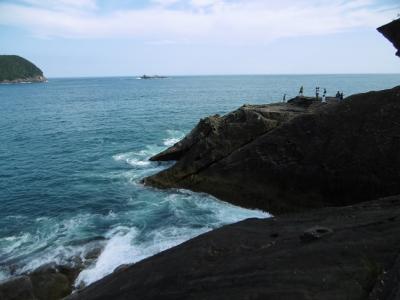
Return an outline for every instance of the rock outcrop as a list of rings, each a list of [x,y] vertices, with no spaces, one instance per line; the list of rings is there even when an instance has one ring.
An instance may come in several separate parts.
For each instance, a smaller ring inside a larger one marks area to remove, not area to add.
[[[75,282],[79,274],[83,269],[88,267],[93,264],[100,254],[102,249],[102,243],[93,243],[93,246],[79,256],[72,257],[68,264],[60,265],[53,263],[47,263],[30,272],[25,273],[7,280],[0,282],[0,300],[58,300],[70,295],[75,288]]]
[[[400,57],[400,18],[398,19],[393,21],[385,25],[378,28],[378,31],[384,35],[387,39],[393,43],[394,47],[398,50],[396,54],[396,55]]]
[[[31,272],[8,280],[4,282],[0,282],[0,300],[57,300],[69,295],[73,291],[75,279],[79,273],[80,269],[67,266],[62,266],[54,264],[46,264]]]
[[[103,300],[136,299],[140,300],[219,299],[239,300],[248,299],[278,299],[349,300],[370,299],[393,300],[400,296],[399,292],[400,206],[400,197],[398,196],[348,207],[330,208],[267,219],[250,219],[212,231],[136,264],[116,272],[67,298],[69,300]]]
[[[297,211],[326,206],[340,206],[400,193],[400,86],[392,89],[355,95],[342,101],[325,104],[313,101],[304,102],[297,99],[287,104],[256,106],[246,106],[223,117],[213,116],[201,121],[197,127],[181,142],[151,159],[155,160],[175,159],[177,163],[169,169],[145,179],[145,184],[161,188],[185,188],[211,194],[226,201],[246,207],[262,209],[274,214]]]

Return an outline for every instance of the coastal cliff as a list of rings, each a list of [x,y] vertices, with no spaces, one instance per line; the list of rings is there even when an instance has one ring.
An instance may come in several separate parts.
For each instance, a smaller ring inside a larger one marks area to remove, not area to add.
[[[0,55],[0,83],[15,83],[38,82],[42,82],[47,81],[43,74],[42,70],[29,61],[19,56],[13,55]]]
[[[176,164],[168,169],[145,179],[144,184],[162,188],[183,188],[211,194],[228,202],[246,207],[262,209],[275,214],[299,211],[327,206],[337,206],[348,205],[385,196],[400,194],[400,126],[400,86],[392,89],[355,95],[339,102],[324,103],[296,98],[286,104],[280,104],[256,106],[246,106],[223,117],[213,116],[202,120],[190,134],[180,142],[156,156],[151,160],[177,160]]]

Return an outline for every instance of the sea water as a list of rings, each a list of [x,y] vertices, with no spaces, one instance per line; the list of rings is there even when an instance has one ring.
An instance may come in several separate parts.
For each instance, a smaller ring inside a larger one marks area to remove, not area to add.
[[[287,99],[297,94],[300,86],[304,86],[305,94],[313,95],[316,85],[327,89],[329,95],[334,95],[339,90],[347,94],[387,88],[400,84],[400,75],[323,75],[281,76],[221,76],[175,77],[153,80],[139,80],[134,77],[51,79],[44,84],[0,85],[0,280],[32,270],[46,263],[73,264],[77,257],[82,257],[93,248],[102,247],[101,256],[80,273],[76,284],[89,284],[107,275],[120,265],[136,262],[215,228],[251,217],[264,218],[269,216],[267,212],[243,209],[220,201],[208,195],[182,190],[160,190],[142,186],[140,180],[173,164],[150,162],[148,158],[180,140],[202,118],[211,114],[224,114],[246,103],[260,104],[281,101],[284,93]]]

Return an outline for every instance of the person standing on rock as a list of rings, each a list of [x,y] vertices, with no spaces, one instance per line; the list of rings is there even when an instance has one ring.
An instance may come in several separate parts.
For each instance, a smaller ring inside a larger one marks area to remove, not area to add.
[[[303,92],[304,90],[303,86],[301,86],[299,92],[299,96],[303,97],[301,96],[303,96]]]
[[[319,92],[320,88],[318,87],[316,87],[316,100],[319,100]]]
[[[286,92],[283,96],[283,101],[285,104],[286,100]]]
[[[322,100],[324,103],[326,99],[326,97],[327,91],[325,87],[324,89],[323,95]]]

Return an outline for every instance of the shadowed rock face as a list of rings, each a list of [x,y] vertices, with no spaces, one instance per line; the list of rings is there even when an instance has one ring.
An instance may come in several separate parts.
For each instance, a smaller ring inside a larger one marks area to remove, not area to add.
[[[328,208],[301,214],[296,214],[268,219],[251,219],[210,232],[134,265],[116,272],[83,290],[67,298],[68,300],[151,299],[189,299],[193,300],[200,299],[294,299],[348,300],[357,299],[398,299],[398,270],[400,242],[400,196],[354,206],[337,208]]]
[[[51,263],[45,264],[32,271],[4,281],[0,281],[0,300],[58,300],[68,295],[73,291],[75,281],[82,269],[90,266],[99,255],[102,248],[102,244],[94,244],[92,248],[85,253],[84,253],[83,257],[72,257],[70,265],[58,265],[55,263]]]
[[[396,47],[398,51],[397,51],[396,55],[400,57],[400,19],[397,19],[383,26],[378,28],[378,31],[384,35],[387,39],[393,43],[394,47]]]
[[[163,188],[183,188],[209,193],[219,198],[242,206],[263,209],[274,214],[319,207],[347,205],[361,201],[400,193],[400,99],[400,86],[393,89],[350,96],[344,101],[325,105],[313,103],[308,107],[291,104],[287,104],[243,107],[224,117],[213,117],[202,120],[196,128],[181,142],[157,156],[152,160],[178,159],[177,163],[171,168],[144,180],[145,184]]]

